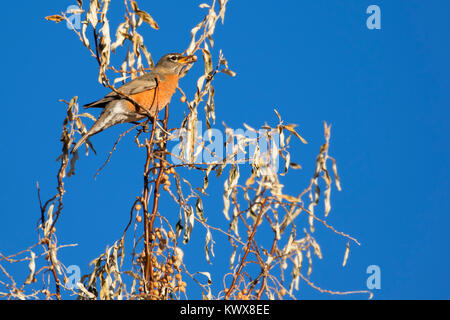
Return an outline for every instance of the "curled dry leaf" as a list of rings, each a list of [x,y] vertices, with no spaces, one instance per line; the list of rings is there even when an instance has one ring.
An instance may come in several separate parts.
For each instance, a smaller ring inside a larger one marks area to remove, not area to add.
[[[132,1],[131,4],[133,10],[139,17],[141,19],[148,24],[154,29],[159,30],[159,27],[155,20],[154,20],[150,14],[144,11],[139,9],[137,4],[136,1]]]
[[[61,22],[62,21],[66,19],[60,15],[49,15],[51,16],[46,16],[45,19],[49,21],[53,21],[57,23]]]
[[[307,144],[307,141],[297,133],[295,129],[293,129],[297,126],[293,124],[287,124],[289,125],[284,125],[284,127],[283,128],[287,130],[293,134],[303,142],[301,143]]]
[[[143,21],[150,25],[153,29],[158,30],[159,30],[159,27],[155,20],[151,17],[151,15],[146,12],[141,10],[137,10],[136,13]]]
[[[293,169],[297,170],[302,168],[301,165],[291,161],[290,163],[290,167]]]
[[[85,46],[85,47],[90,48],[90,44],[89,40],[86,35],[87,28],[89,24],[87,22],[83,21],[83,23],[81,35],[82,41]]]
[[[129,27],[130,27],[128,18],[126,18],[126,21],[120,24],[117,29],[115,35],[116,39],[111,45],[111,49],[114,53],[116,49],[116,48],[120,46],[122,46],[126,39],[130,37],[128,33]]]

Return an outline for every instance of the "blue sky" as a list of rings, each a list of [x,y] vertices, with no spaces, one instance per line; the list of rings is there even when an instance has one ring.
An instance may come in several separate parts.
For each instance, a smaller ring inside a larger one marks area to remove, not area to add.
[[[283,179],[287,191],[295,194],[304,187],[313,173],[315,157],[323,140],[323,120],[333,125],[330,153],[337,160],[343,191],[333,193],[329,223],[359,239],[361,247],[352,246],[347,266],[341,266],[346,240],[319,229],[316,236],[322,247],[324,259],[315,262],[311,280],[319,286],[333,290],[365,290],[368,265],[379,265],[381,272],[381,289],[374,291],[374,299],[450,299],[450,268],[448,227],[450,223],[449,162],[450,49],[447,18],[450,2],[441,0],[427,1],[341,1],[333,0],[258,2],[230,0],[224,24],[217,27],[214,52],[222,49],[236,78],[218,75],[215,83],[217,128],[223,120],[230,127],[241,128],[243,122],[256,127],[268,122],[276,124],[275,107],[288,122],[297,123],[309,145],[296,144],[292,156],[304,168]],[[27,2],[6,2],[2,11],[3,37],[1,90],[3,99],[4,121],[0,129],[2,177],[0,185],[0,252],[10,254],[31,245],[36,239],[35,229],[39,214],[35,182],[40,182],[43,199],[55,193],[57,165],[55,161],[60,152],[59,135],[66,107],[57,100],[78,95],[81,104],[100,98],[108,92],[97,81],[97,65],[73,33],[62,24],[47,22],[42,17],[60,12],[76,1]],[[77,164],[77,175],[67,180],[65,207],[57,228],[60,243],[78,243],[77,247],[61,251],[61,258],[67,265],[78,264],[84,273],[88,271],[87,264],[120,237],[129,216],[130,205],[142,188],[143,153],[136,149],[131,136],[125,139],[109,165],[95,181],[92,177],[104,161],[117,136],[126,126],[119,126],[92,138],[99,156],[81,157]],[[168,52],[184,50],[189,42],[189,31],[204,15],[198,1],[177,1],[176,5],[141,1],[140,7],[150,13],[161,27],[157,32],[145,27],[144,38],[155,59]],[[199,236],[182,248],[191,254],[188,262],[201,271],[222,270],[220,259],[208,267],[201,252],[198,256],[194,247],[203,243],[204,231],[197,225]],[[209,190],[210,196],[205,202],[205,214],[222,222],[221,199],[223,180]],[[366,8],[373,3],[381,7],[381,30],[368,30]],[[302,299],[333,299],[337,297],[321,294],[301,283],[297,298]],[[200,66],[192,70],[180,83],[190,93],[195,87],[195,80],[202,71]],[[113,1],[111,24],[116,25],[121,19],[121,2]],[[178,112],[180,118],[186,107],[180,103],[178,93],[171,104],[171,115]],[[20,276],[26,274],[26,264],[20,269],[11,268]],[[366,298],[361,295],[345,298]],[[222,248],[216,246],[216,256]]]

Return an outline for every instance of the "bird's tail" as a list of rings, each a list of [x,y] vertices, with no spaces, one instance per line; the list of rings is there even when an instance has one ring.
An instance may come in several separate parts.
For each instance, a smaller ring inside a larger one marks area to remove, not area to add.
[[[113,100],[106,106],[104,108],[94,124],[88,131],[76,144],[72,150],[74,152],[84,143],[88,143],[95,153],[95,151],[89,141],[88,138],[112,126],[120,123],[129,122],[133,120],[139,120],[140,118],[136,116],[136,114],[129,111],[126,106],[125,103],[119,100]]]
[[[104,129],[104,126],[102,126],[103,115],[103,111],[102,113],[94,124],[80,139],[73,148],[71,152],[74,153],[79,147],[85,143],[87,143],[96,155],[96,152],[94,148],[90,142],[89,142],[88,138],[96,134]]]
[[[124,118],[117,118],[117,111],[112,104],[111,107],[105,107],[93,125],[83,137],[81,137],[72,150],[73,154],[83,143],[87,143],[95,153],[95,151],[88,139],[92,136],[118,123],[124,122]]]
[[[86,140],[91,136],[89,135],[91,134],[87,133],[82,137],[81,137],[79,141],[78,141],[74,147],[71,152],[73,153],[77,152],[76,151],[82,144],[86,142]],[[95,154],[95,151],[92,147],[91,145],[91,147]]]

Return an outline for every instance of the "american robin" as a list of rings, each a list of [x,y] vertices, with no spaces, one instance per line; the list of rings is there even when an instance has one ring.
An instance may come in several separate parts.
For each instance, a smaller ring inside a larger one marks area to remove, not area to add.
[[[185,66],[198,60],[195,55],[185,56],[178,53],[171,53],[163,56],[158,62],[152,71],[121,86],[116,90],[138,102],[139,106],[137,106],[123,96],[113,91],[100,100],[91,103],[84,106],[86,108],[97,107],[103,109],[100,115],[94,124],[82,138],[77,143],[71,152],[74,152],[90,137],[114,125],[122,123],[137,121],[146,118],[146,113],[154,116],[169,103],[173,94],[175,93],[181,73]],[[140,105],[147,110],[138,110]]]

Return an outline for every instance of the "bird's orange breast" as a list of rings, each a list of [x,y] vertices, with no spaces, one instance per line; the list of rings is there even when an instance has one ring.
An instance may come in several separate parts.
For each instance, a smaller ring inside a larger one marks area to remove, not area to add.
[[[159,80],[157,86],[153,89],[131,95],[129,96],[132,98],[138,103],[149,111],[153,115],[154,115],[169,103],[173,94],[175,93],[178,83],[178,75],[164,75],[164,78]],[[128,105],[131,110],[139,112],[134,105],[130,102],[128,102]]]

